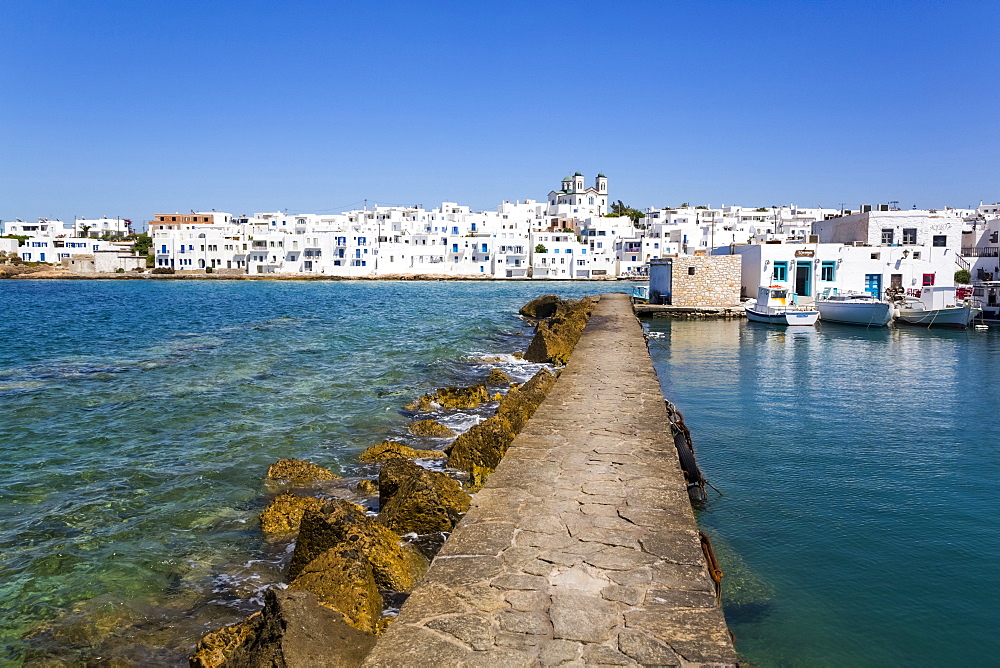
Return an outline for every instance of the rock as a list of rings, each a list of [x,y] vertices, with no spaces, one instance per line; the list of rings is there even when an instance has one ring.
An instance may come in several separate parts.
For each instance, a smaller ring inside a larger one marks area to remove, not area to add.
[[[340,477],[328,470],[306,461],[295,459],[281,459],[270,466],[265,477],[271,480],[287,480],[297,484],[308,484],[320,481],[336,479]]]
[[[552,294],[548,294],[535,298],[520,308],[519,314],[525,317],[533,319],[542,319],[550,317],[555,314],[557,307],[562,301],[558,295]]]
[[[532,362],[544,362],[563,365],[568,362],[569,356],[585,328],[597,299],[588,297],[577,301],[560,304],[555,315],[551,319],[539,323],[534,337],[525,353],[525,359]]]
[[[355,486],[355,491],[360,494],[371,496],[378,494],[378,486],[376,481],[369,479],[361,479]]]
[[[493,386],[508,386],[512,383],[512,379],[504,372],[497,368],[492,368],[487,376],[486,384]]]
[[[374,645],[375,635],[351,627],[345,623],[341,614],[318,603],[315,596],[305,591],[272,589],[264,593],[265,608],[245,620],[204,637],[189,660],[192,667],[199,668],[215,668],[221,666],[253,668],[290,668],[300,666],[329,666],[333,668],[345,668],[358,666]]]
[[[458,409],[473,408],[483,403],[490,401],[490,396],[484,384],[470,387],[449,387],[440,389],[434,393],[422,396],[412,403],[405,406],[408,410],[430,411],[438,407],[443,408],[453,408]]]
[[[386,441],[370,447],[359,455],[359,461],[365,463],[383,462],[392,459],[410,459],[443,458],[447,456],[444,452],[436,450],[418,450],[394,441]]]
[[[298,531],[303,514],[309,508],[318,510],[325,504],[326,500],[314,497],[303,497],[288,493],[284,493],[274,498],[260,514],[261,529],[268,538],[273,538],[287,535]]]
[[[419,534],[450,531],[470,506],[470,497],[455,480],[443,473],[425,469],[407,460],[395,460],[384,464],[379,476],[380,498],[380,512],[376,521],[401,534],[412,532]]]
[[[514,430],[505,418],[495,415],[475,425],[458,437],[448,449],[448,466],[454,468],[472,473],[476,467],[494,470],[515,436]]]
[[[226,665],[232,654],[251,638],[259,626],[262,612],[257,612],[241,621],[205,635],[198,644],[194,653],[188,658],[191,668],[214,668]]]
[[[348,548],[356,551],[360,557],[366,559],[371,567],[377,586],[383,589],[407,593],[427,568],[427,561],[414,547],[403,542],[397,534],[368,517],[361,507],[342,500],[329,501],[321,510],[307,510],[302,518],[299,535],[289,567],[289,577],[294,580],[311,561],[330,549],[339,548]]]
[[[555,383],[556,377],[546,369],[540,369],[529,381],[522,386],[507,393],[501,401],[496,414],[499,417],[506,419],[515,433],[520,432]]]
[[[416,421],[410,424],[408,428],[411,433],[418,436],[444,438],[456,436],[456,432],[450,428],[432,419]]]
[[[320,603],[343,614],[345,622],[355,628],[373,633],[377,630],[382,610],[382,600],[370,564],[355,550],[345,546],[325,551],[305,565],[289,586],[290,589],[307,591],[315,595]]]

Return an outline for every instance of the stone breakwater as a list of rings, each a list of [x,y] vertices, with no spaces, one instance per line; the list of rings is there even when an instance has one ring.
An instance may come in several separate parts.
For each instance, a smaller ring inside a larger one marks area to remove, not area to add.
[[[364,666],[468,665],[736,665],[737,658],[715,594],[668,425],[666,409],[640,328],[624,294],[603,296],[563,373],[499,463],[391,625],[364,660]]]
[[[569,303],[550,294],[526,304],[520,314],[537,322],[536,334],[524,356],[529,360],[567,365],[559,381],[545,368],[520,387],[494,372],[481,385],[445,388],[418,398],[406,407],[416,415],[444,408],[466,409],[497,400],[496,413],[459,435],[443,450],[418,450],[390,440],[368,448],[358,460],[379,465],[377,481],[366,479],[354,484],[356,494],[378,494],[378,513],[336,495],[345,482],[317,465],[294,459],[280,460],[267,471],[268,486],[277,494],[261,516],[261,528],[269,539],[295,539],[286,588],[273,587],[264,594],[265,609],[240,622],[205,636],[191,660],[192,666],[332,666],[632,664],[637,665],[735,664],[736,659],[709,574],[670,434],[665,408],[639,326],[623,294]],[[409,431],[442,439],[449,436],[435,420],[415,419]],[[426,468],[446,458],[447,472]],[[404,600],[397,618],[385,611]],[[486,384],[510,386],[492,395]]]

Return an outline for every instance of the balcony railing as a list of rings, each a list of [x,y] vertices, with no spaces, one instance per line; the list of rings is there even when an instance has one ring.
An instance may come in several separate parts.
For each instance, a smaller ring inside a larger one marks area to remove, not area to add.
[[[962,247],[961,255],[968,257],[1000,257],[1000,246],[994,247]]]

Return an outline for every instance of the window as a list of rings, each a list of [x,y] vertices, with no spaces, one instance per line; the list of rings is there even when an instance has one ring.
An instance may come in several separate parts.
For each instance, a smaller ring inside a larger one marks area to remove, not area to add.
[[[883,228],[881,232],[881,244],[892,244],[894,237],[894,230],[890,228]]]
[[[775,262],[773,267],[772,276],[772,280],[782,282],[787,281],[787,262]]]
[[[834,281],[835,279],[836,261],[823,261],[821,265],[821,281]]]
[[[946,235],[933,235],[932,240],[932,246],[937,247],[945,247],[947,244],[947,239]]]
[[[935,274],[931,273],[932,274],[923,274],[923,278],[922,283],[923,286],[933,286],[934,282]]]
[[[917,244],[917,232],[916,228],[904,228],[902,232],[902,244]]]

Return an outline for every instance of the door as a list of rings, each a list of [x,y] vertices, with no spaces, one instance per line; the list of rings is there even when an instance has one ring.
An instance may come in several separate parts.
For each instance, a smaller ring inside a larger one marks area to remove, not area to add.
[[[813,263],[810,261],[800,261],[796,263],[795,286],[795,294],[798,296],[811,296],[811,276]]]
[[[880,298],[882,290],[882,274],[866,274],[865,279],[865,291],[876,298]]]
[[[890,287],[895,290],[902,289],[903,275],[894,273],[890,277]]]

